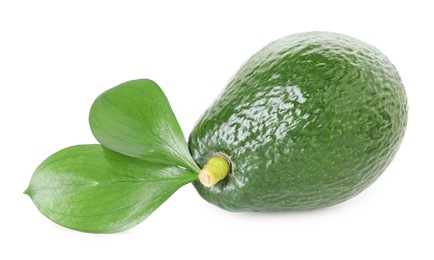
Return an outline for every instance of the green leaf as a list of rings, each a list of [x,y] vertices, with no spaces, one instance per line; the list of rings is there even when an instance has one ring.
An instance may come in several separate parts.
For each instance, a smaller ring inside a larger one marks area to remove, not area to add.
[[[126,82],[106,91],[97,98],[93,104],[90,113],[89,120],[92,131],[94,135],[101,144],[106,147],[123,154],[153,162],[184,167],[196,172],[200,170],[193,160],[189,152],[184,136],[167,99],[162,91],[157,84],[150,80],[146,79],[140,79]]]
[[[95,233],[109,233],[122,231],[131,228],[146,218],[178,189],[182,186],[197,179],[197,175],[187,170],[178,167],[153,163],[121,154],[110,150],[99,145],[79,145],[64,149],[47,158],[36,170],[32,177],[29,188],[24,192],[30,196],[39,210],[51,220],[63,226],[80,231]]]

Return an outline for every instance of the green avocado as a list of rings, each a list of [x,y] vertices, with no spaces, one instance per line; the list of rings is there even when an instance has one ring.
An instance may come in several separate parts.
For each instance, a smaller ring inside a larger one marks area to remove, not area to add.
[[[403,138],[407,121],[407,100],[403,84],[396,69],[386,56],[374,47],[357,39],[340,34],[325,32],[308,32],[287,36],[271,43],[254,55],[242,66],[219,96],[198,121],[189,138],[189,149],[195,162],[202,168],[214,154],[224,154],[230,162],[230,173],[222,180],[208,189],[197,180],[194,185],[200,195],[209,202],[229,211],[270,211],[314,209],[333,205],[349,199],[362,191],[375,181],[391,162],[397,151]]]

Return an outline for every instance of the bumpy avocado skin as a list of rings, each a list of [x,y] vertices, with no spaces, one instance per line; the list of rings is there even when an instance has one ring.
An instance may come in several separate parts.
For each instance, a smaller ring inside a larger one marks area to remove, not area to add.
[[[269,211],[314,209],[332,205],[353,197],[374,182],[390,163],[398,149],[404,135],[407,119],[407,100],[403,84],[395,67],[379,50],[361,41],[341,34],[322,32],[311,32],[291,35],[271,43],[249,59],[234,76],[220,95],[198,121],[189,138],[189,149],[196,163],[202,168],[213,154],[220,152],[225,154],[232,160],[232,171],[228,177],[211,188],[207,188],[198,182],[193,184],[204,199],[222,208],[232,211]]]

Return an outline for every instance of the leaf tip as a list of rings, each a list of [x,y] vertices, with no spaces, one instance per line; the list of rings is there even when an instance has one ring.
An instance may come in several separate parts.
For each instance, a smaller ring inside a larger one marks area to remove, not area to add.
[[[32,191],[31,187],[29,187],[22,193],[28,195],[30,197],[32,197],[33,193],[33,189]]]

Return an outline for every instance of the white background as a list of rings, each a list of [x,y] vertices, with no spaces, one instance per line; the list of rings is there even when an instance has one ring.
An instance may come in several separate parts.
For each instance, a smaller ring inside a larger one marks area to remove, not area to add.
[[[303,1],[299,3],[288,1],[216,1],[212,5],[205,1],[68,1],[16,1],[0,1],[0,111],[1,115],[0,200],[0,232],[1,240],[0,259],[261,259],[433,259],[434,229],[433,199],[434,195],[432,100],[434,95],[433,50],[433,8],[423,1]],[[313,30],[334,31],[350,35],[372,44],[384,52],[398,68],[407,90],[410,110],[407,132],[400,150],[392,164],[376,183],[355,198],[336,206],[317,211],[280,213],[230,213],[209,204],[200,198],[191,184],[182,188],[145,221],[129,231],[110,235],[95,235],[68,230],[53,223],[40,214],[29,198],[22,194],[38,164],[55,151],[70,145],[95,142],[87,123],[88,111],[95,97],[107,89],[127,80],[139,78],[152,78],[163,88],[187,137],[197,120],[241,64],[264,45],[287,34]]]

